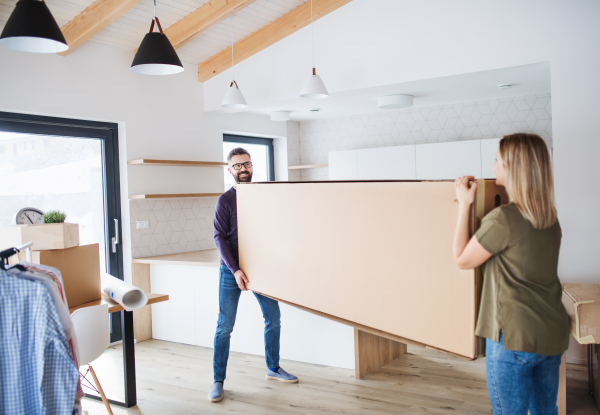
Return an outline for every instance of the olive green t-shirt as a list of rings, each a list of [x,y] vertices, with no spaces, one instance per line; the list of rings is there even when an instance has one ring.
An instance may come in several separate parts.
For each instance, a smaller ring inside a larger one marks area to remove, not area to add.
[[[475,235],[478,241],[492,256],[483,266],[483,287],[479,315],[476,328],[476,335],[498,342],[500,330],[503,334],[504,345],[507,350],[527,352],[551,356],[560,354],[568,348],[570,328],[568,316],[561,300],[562,290],[557,273],[558,260],[562,233],[558,221],[554,225],[542,230],[535,230],[532,225],[520,212],[514,203],[496,208],[483,218],[481,226]]]

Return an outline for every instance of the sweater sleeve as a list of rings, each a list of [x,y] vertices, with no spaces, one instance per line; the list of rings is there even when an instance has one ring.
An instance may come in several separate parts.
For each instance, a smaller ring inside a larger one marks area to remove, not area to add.
[[[236,272],[240,269],[238,263],[235,259],[233,254],[226,240],[228,234],[230,230],[231,220],[231,216],[227,206],[222,202],[222,198],[220,196],[215,207],[214,226],[214,240],[217,248],[223,261],[232,273]]]

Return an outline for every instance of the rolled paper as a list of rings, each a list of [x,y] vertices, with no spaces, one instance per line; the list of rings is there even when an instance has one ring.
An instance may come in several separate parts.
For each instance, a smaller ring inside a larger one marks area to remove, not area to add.
[[[104,294],[122,306],[127,311],[132,311],[140,308],[146,305],[148,301],[147,295],[143,290],[106,273],[101,273],[101,289]]]

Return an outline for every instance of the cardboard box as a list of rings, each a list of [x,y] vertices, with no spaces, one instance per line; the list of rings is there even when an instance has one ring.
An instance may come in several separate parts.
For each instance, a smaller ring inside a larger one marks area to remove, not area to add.
[[[581,344],[589,344],[600,343],[600,284],[588,284],[562,283],[563,291],[562,301],[569,315],[571,324],[571,332],[575,339]]]
[[[91,244],[59,250],[32,251],[32,263],[47,265],[59,269],[62,275],[68,306],[72,307],[92,301],[101,299],[99,253],[99,244]],[[26,252],[19,252],[19,260],[24,261]]]
[[[474,334],[481,288],[481,274],[479,270],[459,270],[452,254],[453,239],[457,220],[457,207],[454,182],[389,182],[340,182],[256,183],[237,186],[238,233],[241,269],[248,275],[250,289],[322,316],[395,340],[422,345],[473,359],[479,354],[478,338]],[[475,229],[484,214],[508,199],[503,188],[495,185],[495,181],[479,181],[477,202],[471,220],[471,228]]]
[[[13,247],[19,246],[28,242],[33,242],[32,249],[37,251],[62,249],[79,246],[79,228],[78,224],[68,223],[60,223],[57,224],[18,225],[2,228],[0,230],[0,250],[7,249]]]

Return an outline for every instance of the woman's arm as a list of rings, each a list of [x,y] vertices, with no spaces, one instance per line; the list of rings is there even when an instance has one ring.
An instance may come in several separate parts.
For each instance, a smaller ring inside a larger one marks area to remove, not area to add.
[[[454,256],[457,266],[461,269],[472,269],[481,265],[491,257],[491,254],[482,247],[474,235],[469,241],[468,230],[468,224],[470,208],[475,199],[477,186],[477,182],[473,182],[471,188],[468,187],[469,180],[474,178],[471,176],[461,176],[455,182],[457,199],[459,204],[458,217],[458,221],[454,239],[453,250]]]

